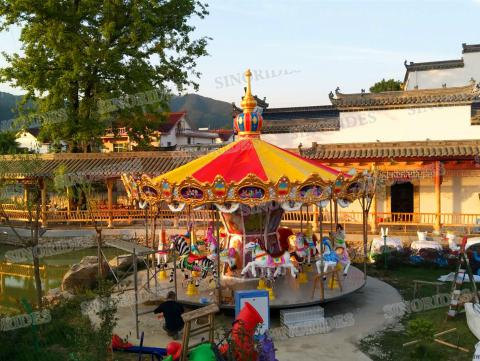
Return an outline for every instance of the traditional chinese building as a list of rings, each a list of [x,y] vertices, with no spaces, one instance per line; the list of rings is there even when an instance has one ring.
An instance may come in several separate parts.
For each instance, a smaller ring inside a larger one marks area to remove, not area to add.
[[[381,172],[381,182],[373,205],[371,223],[372,229],[381,224],[431,225],[435,230],[445,226],[463,226],[480,222],[480,90],[474,79],[480,79],[480,45],[467,45],[463,44],[462,66],[448,62],[414,63],[406,64],[405,90],[376,93],[363,92],[352,94],[342,93],[339,88],[330,94],[331,105],[279,108],[267,108],[262,111],[265,121],[263,139],[279,146],[297,149],[304,156],[347,170],[351,168],[375,168]],[[343,211],[346,218],[355,220],[359,210],[353,205]]]

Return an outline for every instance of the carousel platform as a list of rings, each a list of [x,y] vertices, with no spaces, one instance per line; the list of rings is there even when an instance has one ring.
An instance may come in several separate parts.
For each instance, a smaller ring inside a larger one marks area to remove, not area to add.
[[[338,288],[329,289],[327,280],[325,287],[324,299],[320,300],[320,291],[318,283],[313,298],[312,293],[314,286],[314,279],[317,273],[313,271],[307,272],[308,278],[307,283],[300,283],[298,279],[294,279],[289,272],[284,276],[280,277],[274,282],[273,289],[275,297],[270,303],[270,309],[283,309],[322,304],[337,300],[357,291],[365,286],[366,281],[364,277],[364,273],[356,267],[351,266],[346,277],[341,276],[342,286],[342,291]],[[185,305],[199,307],[214,302],[215,298],[214,293],[213,284],[208,285],[208,281],[201,281],[199,287],[197,287],[198,294],[194,295],[187,295],[187,281],[182,281],[184,277],[183,273],[177,269],[177,278],[178,282],[177,293],[177,297],[179,302]],[[235,308],[233,295],[236,290],[252,290],[257,289],[258,283],[258,279],[252,278],[222,277],[221,283],[224,296],[229,294],[232,295],[230,302],[223,303],[220,307],[224,309],[231,309]],[[160,281],[160,285],[168,285],[168,280],[164,281]]]

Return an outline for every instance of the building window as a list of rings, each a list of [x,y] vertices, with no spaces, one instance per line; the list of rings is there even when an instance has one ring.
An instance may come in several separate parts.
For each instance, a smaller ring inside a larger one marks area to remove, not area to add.
[[[190,144],[188,145],[192,144],[192,139],[193,138],[189,137],[187,139],[187,144]]]
[[[128,151],[128,148],[127,143],[114,143],[113,146],[113,151],[116,152],[124,152]]]

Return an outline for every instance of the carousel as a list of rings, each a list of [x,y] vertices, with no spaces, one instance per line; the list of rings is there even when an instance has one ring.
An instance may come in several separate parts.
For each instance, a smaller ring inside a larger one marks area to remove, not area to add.
[[[223,308],[234,308],[233,292],[237,290],[266,289],[270,295],[270,308],[283,308],[322,303],[343,297],[363,287],[366,281],[366,257],[362,256],[363,270],[350,265],[349,250],[342,230],[336,228],[338,209],[358,200],[363,210],[363,254],[367,255],[367,218],[376,183],[374,174],[366,171],[358,174],[353,170],[344,173],[319,162],[307,159],[261,140],[262,116],[256,109],[256,102],[251,91],[251,71],[245,72],[247,87],[241,103],[243,111],[233,121],[238,140],[154,179],[144,175],[125,174],[122,178],[129,195],[142,206],[160,210],[167,206],[172,213],[181,212],[191,219],[187,228],[167,236],[161,220],[162,230],[158,238],[157,264],[159,271],[159,284],[174,285],[179,301],[193,306],[216,302]],[[300,231],[281,226],[285,212],[301,212]],[[210,218],[200,224],[189,215],[203,211]]]

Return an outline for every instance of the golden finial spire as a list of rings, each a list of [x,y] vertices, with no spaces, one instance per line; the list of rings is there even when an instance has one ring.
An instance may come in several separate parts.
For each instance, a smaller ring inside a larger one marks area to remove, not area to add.
[[[255,108],[257,104],[251,92],[251,78],[252,74],[249,68],[245,73],[245,75],[247,82],[247,87],[245,95],[242,100],[241,103],[242,108],[244,113],[252,113]]]

